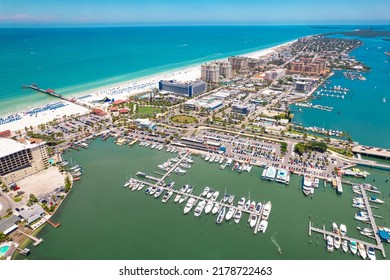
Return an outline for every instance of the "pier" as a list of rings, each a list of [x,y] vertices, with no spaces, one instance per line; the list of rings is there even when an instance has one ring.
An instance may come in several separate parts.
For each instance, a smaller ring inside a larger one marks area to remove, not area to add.
[[[372,244],[368,242],[349,237],[350,236],[341,236],[333,232],[325,230],[325,226],[321,229],[313,227],[311,221],[309,221],[309,236],[311,236],[312,232],[316,232],[322,234],[323,234],[324,240],[326,240],[326,236],[329,235],[333,237],[338,236],[342,239],[350,241],[351,240],[355,240],[356,242],[364,244],[365,246],[369,246],[381,251],[383,258],[386,258],[386,255],[383,244],[382,242],[377,234],[378,230],[374,217],[376,217],[381,218],[372,213],[371,206],[368,199],[366,194],[366,190],[363,185],[359,185],[366,208],[369,218],[369,222],[371,225],[374,232],[374,236],[376,243],[377,244]]]
[[[18,232],[22,233],[24,235],[33,241],[34,241],[33,246],[35,247],[39,245],[43,242],[43,239],[41,238],[39,239],[22,231],[23,230],[18,229]]]
[[[193,198],[197,200],[195,201],[205,200],[206,203],[211,201],[215,204],[219,204],[223,207],[226,207],[227,209],[232,208],[236,211],[239,210],[243,213],[246,213],[250,215],[254,214],[257,216],[257,220],[256,224],[254,228],[254,234],[257,234],[259,224],[260,224],[265,202],[262,202],[262,208],[260,212],[261,213],[257,213],[248,209],[240,208],[232,204],[225,203],[221,201],[215,201],[211,199],[197,195],[191,194],[170,188],[164,186],[164,181],[174,170],[191,152],[186,152],[180,159],[155,183],[151,183],[141,180],[133,178],[133,181],[144,184],[150,187],[156,187],[161,188],[165,191],[172,191],[175,195],[179,194],[183,196],[188,196],[188,198]],[[144,178],[148,179],[148,175]],[[128,187],[131,188],[131,186]]]
[[[390,159],[390,150],[387,150],[383,148],[373,147],[367,147],[359,145],[356,146],[352,148],[352,152],[357,154],[371,156],[381,158],[386,160]]]
[[[61,226],[61,223],[55,223],[50,220],[47,220],[47,223],[51,225],[52,227],[57,228]]]

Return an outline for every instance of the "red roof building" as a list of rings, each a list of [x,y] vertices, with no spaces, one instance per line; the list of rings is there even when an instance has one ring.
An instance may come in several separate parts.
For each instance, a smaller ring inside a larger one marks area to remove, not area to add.
[[[125,103],[125,101],[120,99],[118,100],[117,100],[111,103],[114,105],[120,105]]]
[[[113,107],[109,108],[110,113],[111,112],[115,112],[118,111],[118,107]]]
[[[0,133],[0,137],[7,138],[5,137],[10,137],[11,135],[11,131],[9,130],[4,130],[6,131],[1,131]]]
[[[129,109],[125,108],[126,109],[120,109],[119,112],[121,114],[125,114],[129,113]]]
[[[96,108],[95,107],[92,111],[92,113],[97,115],[100,116],[105,116],[107,113],[104,111],[100,109]]]

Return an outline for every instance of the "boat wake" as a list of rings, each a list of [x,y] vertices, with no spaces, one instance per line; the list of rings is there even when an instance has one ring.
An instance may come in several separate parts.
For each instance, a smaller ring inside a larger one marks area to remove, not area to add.
[[[271,237],[272,244],[273,242],[277,248],[280,255],[282,254],[282,252],[281,248],[277,242],[273,234]],[[277,235],[277,232],[274,234]]]

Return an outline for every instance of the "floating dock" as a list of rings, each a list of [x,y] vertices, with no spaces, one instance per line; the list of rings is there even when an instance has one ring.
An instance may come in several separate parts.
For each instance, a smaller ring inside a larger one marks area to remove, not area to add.
[[[24,235],[33,241],[34,241],[33,246],[35,247],[39,245],[43,242],[43,239],[41,238],[39,239],[22,231],[23,230],[18,229],[18,232],[22,233]]]

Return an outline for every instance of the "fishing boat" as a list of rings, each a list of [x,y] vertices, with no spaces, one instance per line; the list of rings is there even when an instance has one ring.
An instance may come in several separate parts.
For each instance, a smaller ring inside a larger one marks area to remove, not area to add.
[[[235,212],[234,217],[234,221],[235,223],[239,223],[240,220],[242,216],[242,211],[239,209]]]
[[[346,236],[347,230],[346,226],[344,225],[346,224],[340,224],[340,233],[342,236]]]
[[[217,224],[221,224],[224,218],[226,210],[226,207],[222,207],[219,211],[217,216],[216,221]]]
[[[192,197],[191,197],[187,202],[185,206],[183,212],[184,210],[184,214],[185,214],[189,213],[195,204],[196,203],[196,199]]]
[[[350,240],[349,247],[351,251],[354,255],[357,253],[357,242],[354,240]]]
[[[339,249],[341,245],[341,240],[339,236],[335,236],[334,239],[334,247],[337,249]]]
[[[345,252],[349,251],[348,250],[348,241],[347,240],[343,240],[341,246],[342,246],[342,250]]]
[[[384,202],[384,201],[378,198],[374,195],[370,197],[369,200],[371,202],[379,204],[383,204]]]
[[[173,194],[173,191],[168,191],[168,193],[167,191],[163,197],[162,202],[165,203],[168,201]]]
[[[272,206],[271,202],[269,200],[265,205],[263,209],[262,218],[262,220],[268,220],[268,218],[270,214]]]
[[[369,259],[372,260],[376,260],[375,249],[373,247],[369,246],[367,249],[367,254]]]
[[[358,243],[358,250],[359,254],[362,259],[366,259],[367,255],[364,244],[360,243]]]
[[[210,200],[209,200],[206,205],[204,210],[206,215],[207,214],[213,209],[214,202]]]
[[[230,207],[227,213],[225,218],[227,221],[231,219],[234,215],[235,213],[235,209],[234,207]]]
[[[266,230],[268,226],[268,221],[266,220],[262,220],[259,225],[258,227],[258,231],[263,232],[261,233],[265,233]]]
[[[215,204],[212,210],[212,214],[215,214],[219,212],[221,207],[221,204],[219,203],[215,203]]]
[[[210,190],[211,189],[207,186],[206,186],[203,191],[201,195],[202,197],[206,197],[206,196]]]
[[[200,216],[204,209],[206,204],[206,202],[207,201],[204,200],[200,201],[194,211],[194,215],[197,217]]]
[[[333,237],[329,235],[327,237],[327,249],[329,252],[333,252],[334,244]]]

